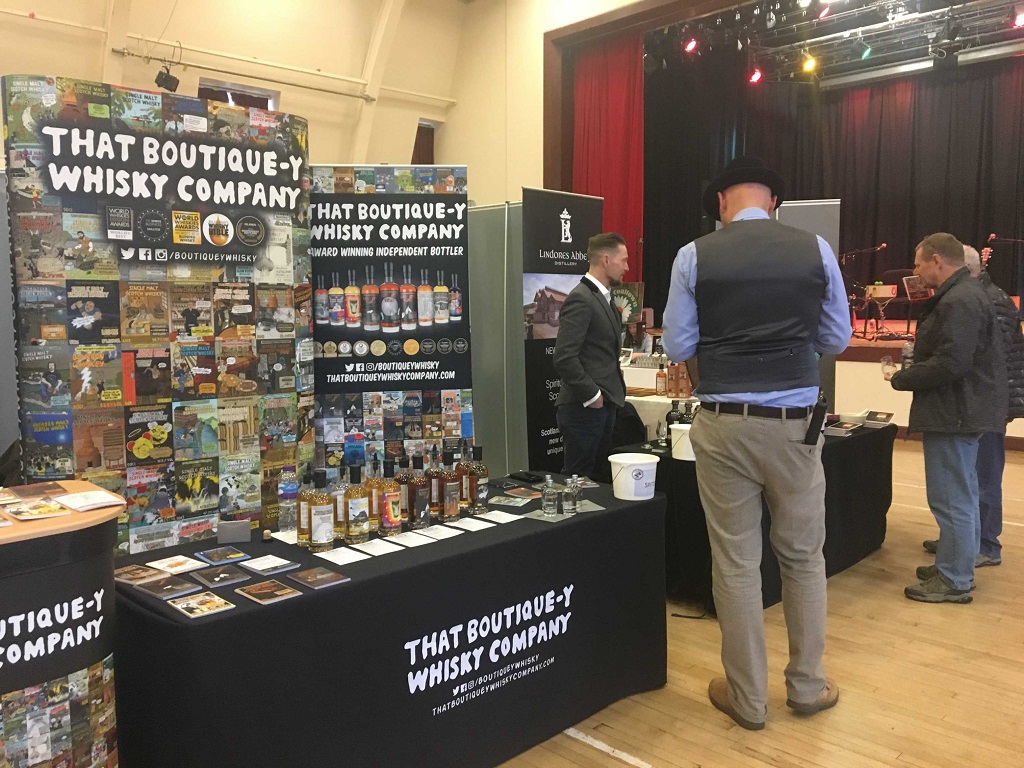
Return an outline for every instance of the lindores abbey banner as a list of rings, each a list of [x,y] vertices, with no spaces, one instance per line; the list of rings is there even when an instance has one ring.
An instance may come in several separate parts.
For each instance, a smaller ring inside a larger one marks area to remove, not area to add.
[[[586,252],[589,238],[602,230],[603,198],[545,190],[523,188],[523,297],[528,454],[530,468],[559,472],[563,465],[564,445],[557,425],[555,403],[562,385],[553,365],[553,353],[559,329],[562,302],[589,269]]]
[[[318,461],[327,466],[359,463],[376,454],[396,456],[452,447],[474,435],[469,314],[466,168],[462,167],[416,166],[313,166],[310,204],[316,382]]]
[[[53,76],[9,76],[2,79],[16,309],[23,462],[26,482],[80,477],[112,489],[128,498],[119,547],[136,552],[214,535],[218,519],[256,519],[276,509],[276,476],[285,464],[311,465],[314,453],[312,425],[313,353],[308,221],[309,175],[307,122],[298,116]]]

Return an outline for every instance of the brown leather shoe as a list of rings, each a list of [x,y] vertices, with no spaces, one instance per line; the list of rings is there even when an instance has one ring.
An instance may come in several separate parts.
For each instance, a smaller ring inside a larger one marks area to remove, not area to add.
[[[839,699],[839,691],[838,687],[832,679],[826,679],[826,686],[814,701],[806,703],[798,702],[791,699],[787,698],[786,705],[800,714],[811,715],[823,710],[828,709],[835,706]]]
[[[736,713],[729,700],[727,679],[723,677],[717,677],[710,682],[708,690],[709,699],[715,708],[731,717],[740,726],[748,730],[762,730],[765,726],[765,721],[757,722],[746,720]]]

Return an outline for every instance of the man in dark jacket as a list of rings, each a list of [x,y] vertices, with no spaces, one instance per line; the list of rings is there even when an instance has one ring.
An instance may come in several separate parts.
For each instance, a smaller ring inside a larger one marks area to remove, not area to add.
[[[995,312],[982,286],[971,277],[964,263],[964,247],[953,235],[938,233],[926,237],[915,250],[915,273],[936,293],[926,302],[918,325],[913,365],[890,375],[893,389],[913,391],[908,430],[923,433],[927,498],[940,530],[935,565],[918,568],[920,583],[904,589],[908,598],[923,602],[970,603],[980,535],[977,465],[979,435],[1005,429],[1008,397],[1004,351],[999,337]]]
[[[971,274],[983,288],[995,311],[1006,360],[1006,377],[1009,391],[1008,420],[1024,417],[1024,342],[1019,311],[1008,295],[993,283],[986,269],[992,249],[986,247],[980,255],[973,247],[965,246],[965,263]],[[980,437],[976,467],[978,475],[980,531],[980,551],[974,567],[996,566],[1001,564],[1001,546],[998,539],[1002,528],[1002,478],[1005,462],[1005,428],[995,432],[985,432]],[[938,540],[924,541],[924,549],[934,554],[937,550]]]

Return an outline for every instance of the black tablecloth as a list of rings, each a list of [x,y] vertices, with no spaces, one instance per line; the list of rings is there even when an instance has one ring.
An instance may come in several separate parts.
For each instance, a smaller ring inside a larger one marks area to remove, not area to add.
[[[880,429],[862,429],[847,437],[826,437],[822,457],[826,480],[826,539],[824,547],[827,574],[831,576],[855,564],[882,545],[886,532],[886,515],[892,499],[892,454],[897,428],[893,425]],[[694,462],[672,460],[668,450],[655,448],[653,452],[663,457],[658,467],[656,489],[668,497],[666,521],[666,589],[670,596],[699,602],[713,612],[710,544],[698,489]],[[770,517],[765,504],[763,520],[762,590],[764,607],[781,601],[781,579],[778,563],[769,543]],[[619,452],[643,451],[639,444],[615,449]]]
[[[482,766],[498,764],[621,698],[665,685],[666,677],[664,562],[664,497],[638,503],[615,501],[608,487],[586,491],[586,497],[608,508],[555,523],[527,519],[339,567],[290,545],[256,542],[240,547],[255,556],[271,554],[344,572],[352,581],[264,607],[232,592],[259,579],[214,590],[238,606],[231,611],[193,620],[131,587],[118,584],[117,695],[122,764],[127,768],[226,766]],[[493,638],[510,637],[540,623],[536,619],[516,624],[516,613],[537,599],[544,604],[543,624],[563,631],[520,652],[490,659]],[[460,625],[458,647],[413,664],[406,644]],[[456,658],[456,677],[410,694],[409,674],[439,660]],[[468,621],[498,614],[513,621],[513,628],[467,643]],[[137,563],[214,546],[208,542],[127,558]],[[462,675],[463,652],[483,647],[479,668]],[[293,586],[286,573],[271,577]]]

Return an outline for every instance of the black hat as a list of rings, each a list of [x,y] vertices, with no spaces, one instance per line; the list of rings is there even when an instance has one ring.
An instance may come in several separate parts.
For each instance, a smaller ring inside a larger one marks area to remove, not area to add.
[[[713,220],[720,220],[720,208],[717,194],[734,185],[744,183],[755,183],[764,185],[770,188],[772,195],[776,197],[776,209],[784,203],[784,184],[782,178],[772,170],[759,158],[748,156],[741,156],[731,161],[722,173],[709,184],[703,196],[703,209]]]

